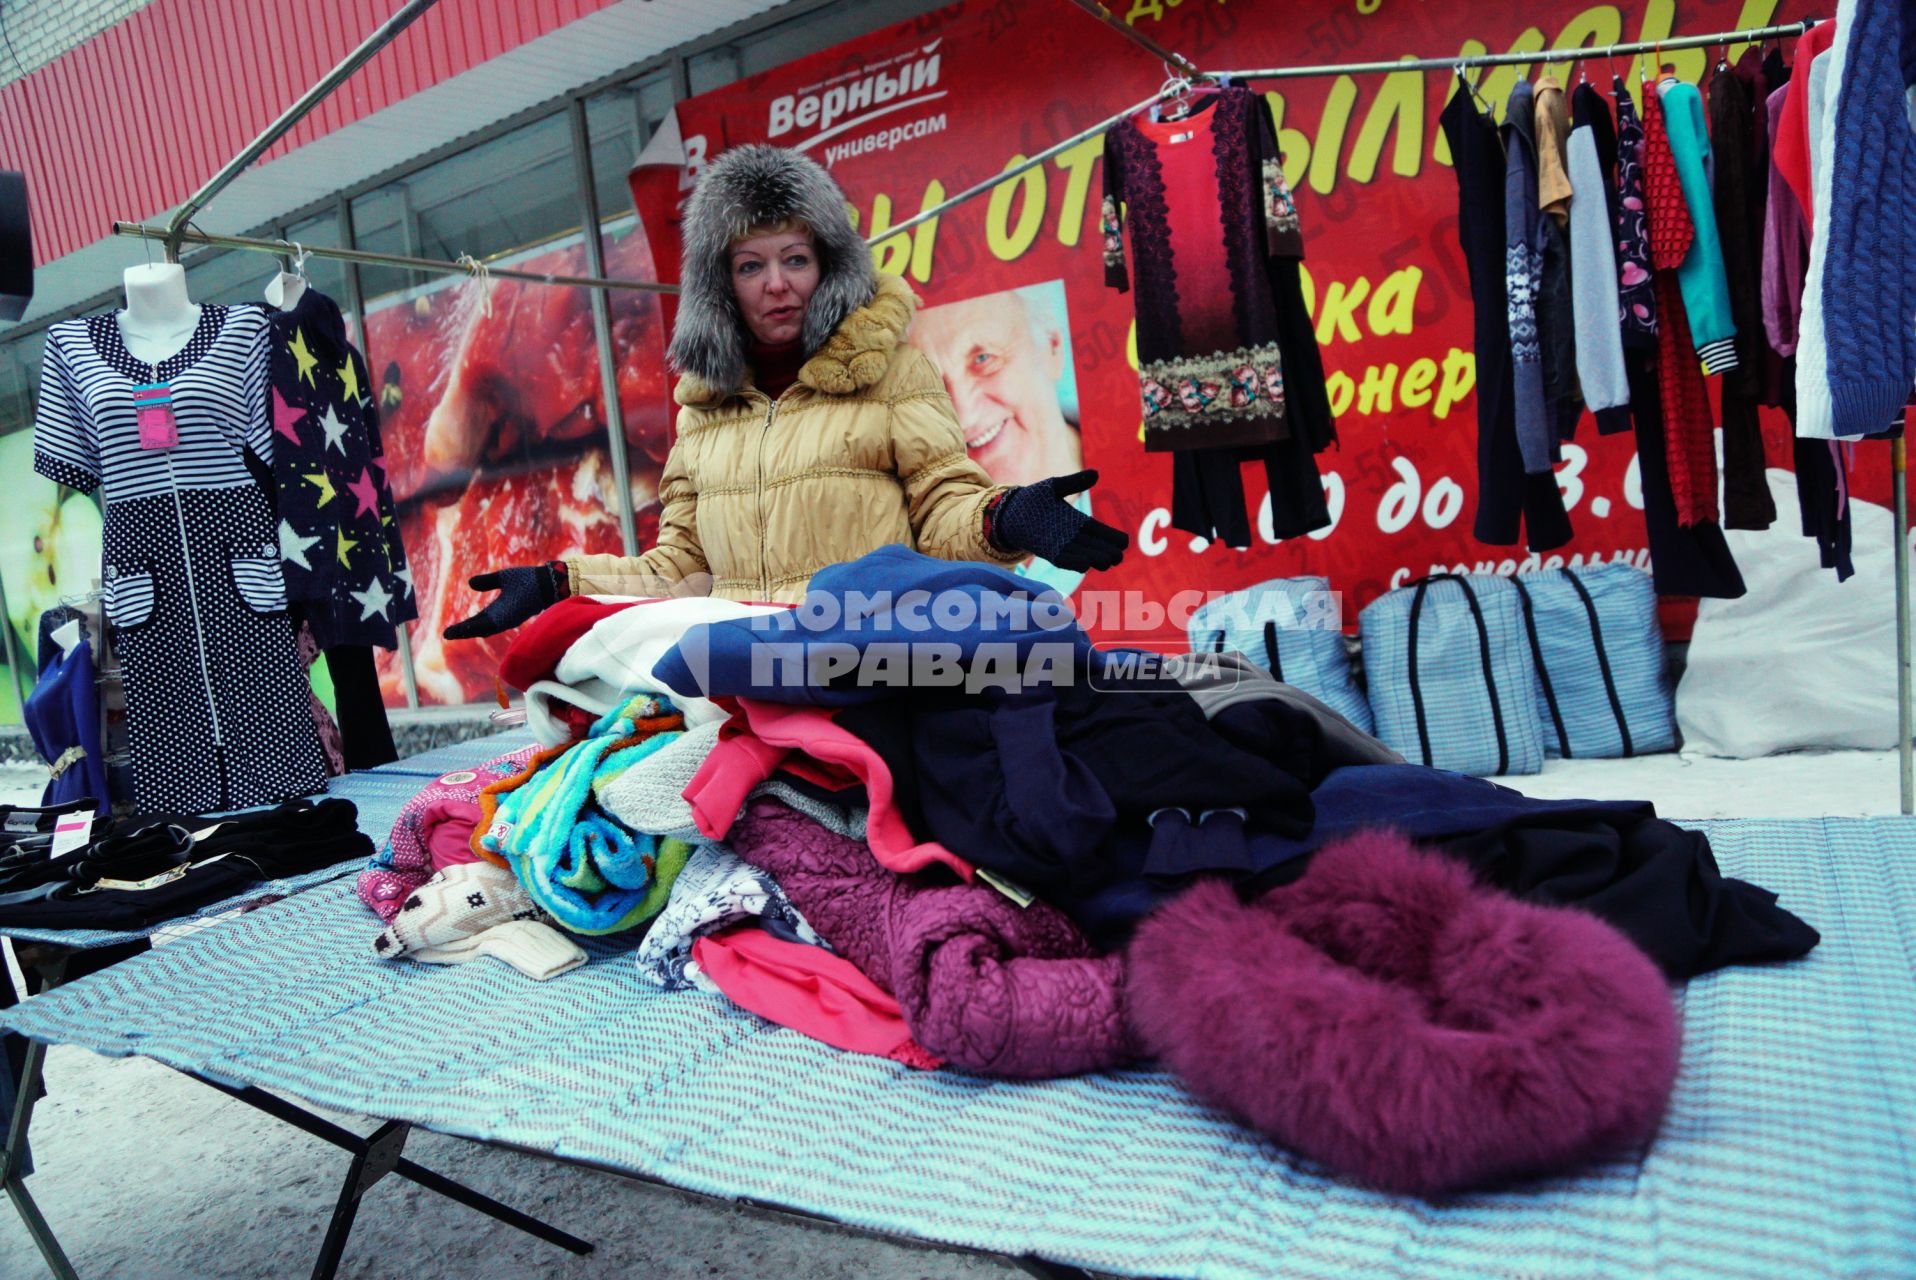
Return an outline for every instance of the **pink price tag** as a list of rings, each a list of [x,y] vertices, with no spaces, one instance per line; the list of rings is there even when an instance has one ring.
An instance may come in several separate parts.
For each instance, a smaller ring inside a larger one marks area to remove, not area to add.
[[[140,447],[144,449],[159,449],[175,447],[179,441],[177,423],[170,406],[141,407],[136,413]]]
[[[172,408],[170,385],[164,382],[156,381],[134,385],[132,391],[132,400],[135,411],[141,449],[171,448],[178,444],[178,424]]]
[[[61,816],[57,820],[50,856],[56,858],[85,847],[89,844],[95,811],[89,809]]]

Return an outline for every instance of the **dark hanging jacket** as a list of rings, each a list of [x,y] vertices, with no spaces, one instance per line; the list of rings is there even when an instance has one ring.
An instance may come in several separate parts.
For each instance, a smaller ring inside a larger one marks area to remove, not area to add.
[[[1758,174],[1751,86],[1742,74],[1720,67],[1709,81],[1706,106],[1714,168],[1713,200],[1735,327],[1736,366],[1725,373],[1720,387],[1724,488],[1723,523],[1726,528],[1762,530],[1773,524],[1777,513],[1768,486],[1765,455],[1758,413],[1768,346],[1761,319],[1759,279],[1761,247],[1760,215],[1768,185]],[[1760,91],[1761,68],[1752,64],[1751,70]]]
[[[289,598],[310,624],[320,646],[363,645],[396,648],[396,625],[419,616],[411,575],[400,536],[379,433],[378,390],[360,353],[350,344],[338,304],[309,286],[290,311],[272,313],[269,388],[274,488],[279,521],[280,556]]]

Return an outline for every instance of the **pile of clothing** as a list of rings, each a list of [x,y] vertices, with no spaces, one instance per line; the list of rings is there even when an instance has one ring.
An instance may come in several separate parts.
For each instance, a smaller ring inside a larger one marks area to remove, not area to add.
[[[1793,424],[1802,532],[1817,541],[1824,567],[1851,575],[1847,441],[1896,433],[1916,372],[1916,144],[1906,112],[1916,20],[1899,0],[1842,0],[1835,17],[1802,35],[1790,66],[1779,49],[1751,45],[1733,65],[1719,60],[1700,89],[1667,73],[1632,88],[1618,75],[1608,98],[1585,80],[1569,92],[1549,75],[1512,88],[1501,127],[1468,84],[1460,85],[1441,117],[1460,186],[1459,232],[1475,307],[1481,483],[1475,536],[1488,543],[1516,543],[1521,526],[1532,550],[1561,546],[1572,535],[1552,470],[1587,405],[1601,434],[1634,430],[1642,464],[1644,514],[1660,593],[1736,598],[1745,588],[1721,529],[1767,529],[1775,520],[1758,407],[1781,408]],[[1721,506],[1715,429],[1723,428]],[[1719,380],[1713,415],[1709,380]]]
[[[1648,1136],[1675,1080],[1678,1033],[1668,983],[1724,965],[1798,957],[1818,936],[1761,888],[1720,876],[1705,837],[1659,820],[1649,805],[1533,800],[1481,780],[1409,765],[1330,709],[1231,654],[1205,655],[1175,680],[1114,678],[1060,598],[1013,573],[888,547],[816,574],[804,605],[774,611],[712,600],[570,599],[520,629],[505,668],[533,702],[541,745],[432,784],[408,809],[360,889],[386,926],[372,944],[380,957],[453,962],[489,955],[546,978],[585,958],[573,935],[630,940],[637,981],[665,990],[700,988],[827,1043],[921,1067],[1036,1080],[1157,1059],[1201,1094],[1294,1148],[1378,1187],[1433,1192],[1565,1164]]]

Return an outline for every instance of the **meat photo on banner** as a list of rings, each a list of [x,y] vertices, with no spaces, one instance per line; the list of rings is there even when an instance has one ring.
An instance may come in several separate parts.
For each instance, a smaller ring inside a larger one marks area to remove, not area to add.
[[[1622,560],[1648,567],[1641,472],[1633,433],[1600,434],[1585,412],[1553,468],[1573,537],[1546,551],[1480,542],[1472,531],[1479,500],[1476,380],[1469,279],[1458,236],[1459,190],[1439,116],[1459,84],[1453,71],[1255,81],[1256,103],[1269,113],[1304,244],[1300,286],[1323,363],[1338,439],[1317,457],[1330,523],[1302,537],[1276,539],[1264,468],[1242,467],[1250,546],[1210,542],[1170,527],[1174,455],[1144,448],[1134,294],[1106,286],[1100,216],[1105,140],[1096,136],[877,246],[878,268],[903,275],[925,303],[911,337],[943,370],[974,456],[1001,482],[1095,467],[1102,477],[1089,497],[1098,517],[1130,533],[1134,549],[1117,569],[1065,587],[1100,640],[1173,641],[1184,619],[1165,609],[1181,591],[1224,592],[1274,577],[1322,573],[1342,595],[1345,626],[1379,593],[1434,571],[1512,573],[1525,568]],[[1165,80],[1159,63],[1068,6],[1003,3],[953,5],[679,103],[669,153],[649,148],[632,180],[641,218],[662,271],[678,260],[674,208],[709,158],[748,141],[798,148],[828,167],[845,191],[861,229],[872,236],[1151,95]],[[1169,0],[1116,7],[1137,29],[1204,68],[1233,69],[1606,46],[1795,19],[1772,0],[1638,0],[1622,5],[1453,6],[1401,3]],[[1637,95],[1652,54],[1574,63],[1499,66],[1476,73],[1476,91],[1500,119],[1513,84],[1548,74],[1569,91],[1585,76],[1607,94],[1615,74]],[[1890,487],[1883,451],[1859,450],[1852,492],[1880,502]],[[1790,424],[1769,408],[1761,419],[1768,466],[1791,467]],[[1690,83],[1731,50],[1663,50],[1661,61]],[[1772,532],[1791,555],[1816,555],[1786,511]],[[1005,370],[993,388],[979,372],[996,362]]]
[[[496,567],[543,562],[579,553],[622,551],[591,303],[585,290],[490,278],[442,283],[400,293],[369,305],[366,318],[369,365],[377,372],[387,465],[418,595],[420,616],[408,629],[419,696],[427,704],[488,700],[495,695],[494,673],[512,635],[447,643],[443,627],[477,611],[490,596],[467,586],[470,576]],[[609,296],[633,502],[641,545],[650,545],[657,523],[656,483],[669,442],[668,386],[658,302],[652,294],[618,289]],[[650,279],[654,274],[647,245],[629,216],[606,227],[606,271],[613,278]],[[493,265],[573,276],[588,275],[584,243],[576,235],[534,252],[501,259]],[[382,695],[390,705],[404,702],[398,655],[379,652]]]

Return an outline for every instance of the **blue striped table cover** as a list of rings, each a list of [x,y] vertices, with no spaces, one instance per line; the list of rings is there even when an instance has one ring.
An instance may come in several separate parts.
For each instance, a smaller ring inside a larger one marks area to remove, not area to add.
[[[398,773],[433,778],[461,769],[472,769],[486,762],[525,746],[532,745],[535,740],[529,728],[520,727],[479,738],[437,748],[379,767],[378,773]]]
[[[1761,882],[1823,931],[1823,944],[1802,963],[1728,970],[1692,981],[1682,993],[1685,1059],[1661,1136],[1648,1148],[1572,1174],[1431,1202],[1358,1189],[1288,1155],[1194,1101],[1168,1076],[1142,1069],[1041,1083],[996,1082],[834,1051],[699,993],[659,993],[640,984],[625,945],[585,939],[592,964],[543,985],[492,962],[442,968],[374,960],[369,946],[378,924],[342,884],[326,886],[108,969],[5,1012],[0,1021],[30,1036],[116,1055],[140,1054],[235,1085],[261,1085],[322,1105],[641,1173],[696,1192],[774,1202],[865,1228],[1140,1276],[1243,1280],[1274,1276],[1481,1280],[1485,1277],[1876,1277],[1916,1275],[1916,820],[1834,818],[1707,822],[1725,872]]]

